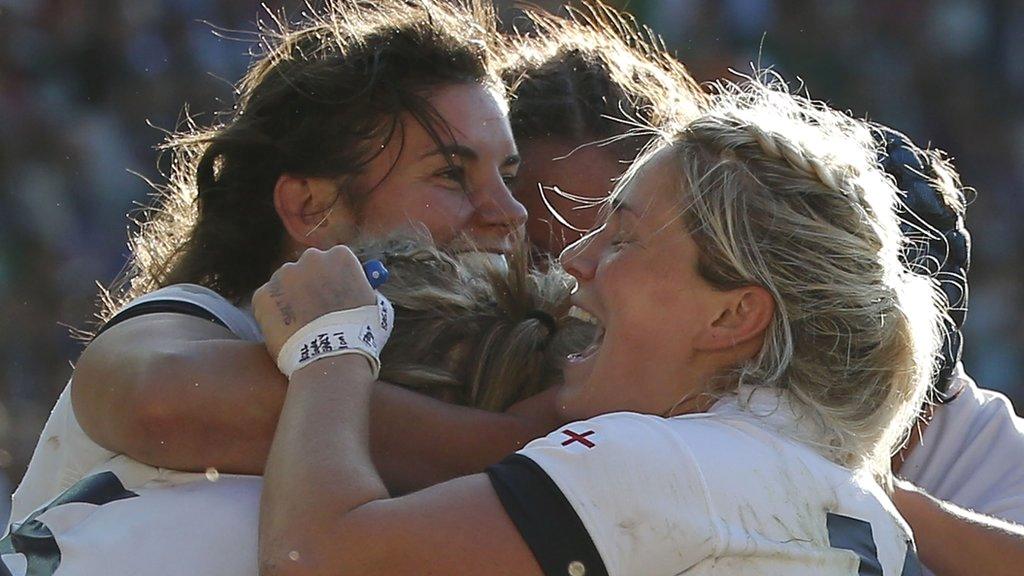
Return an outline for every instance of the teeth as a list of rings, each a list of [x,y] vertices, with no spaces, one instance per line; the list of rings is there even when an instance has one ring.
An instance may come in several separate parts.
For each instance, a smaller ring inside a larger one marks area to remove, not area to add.
[[[597,318],[579,307],[574,306],[569,309],[569,316],[573,317],[586,322],[593,324],[598,324]]]
[[[468,251],[460,253],[457,257],[461,261],[468,266],[485,267],[492,267],[500,271],[506,271],[508,268],[508,263],[505,255],[491,252]]]

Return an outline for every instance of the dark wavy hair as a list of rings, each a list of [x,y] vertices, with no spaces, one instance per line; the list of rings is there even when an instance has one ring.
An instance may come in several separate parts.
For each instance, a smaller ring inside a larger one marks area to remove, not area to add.
[[[666,50],[661,39],[648,28],[638,25],[632,17],[599,3],[584,3],[580,9],[569,8],[565,18],[534,10],[526,10],[515,21],[517,28],[524,31],[509,36],[502,58],[501,75],[511,93],[510,120],[517,142],[552,138],[578,144],[621,138],[632,130],[651,135],[647,127],[684,123],[697,116],[708,101],[708,97],[684,66]],[[623,147],[637,152],[647,138],[624,143]]]
[[[236,103],[222,123],[203,128],[190,121],[162,145],[173,157],[167,184],[157,187],[157,203],[144,216],[130,240],[131,260],[123,275],[104,296],[103,318],[133,297],[170,284],[187,282],[203,285],[238,303],[265,281],[280,262],[286,233],[273,204],[273,191],[278,178],[285,173],[344,181],[358,174],[392,138],[402,138],[399,116],[408,112],[437,141],[450,130],[427,99],[431,88],[462,84],[500,85],[492,66],[493,15],[485,9],[435,0],[332,0],[297,24],[287,24],[283,15],[274,17],[275,28],[260,31],[262,49],[238,85]],[[357,210],[365,191],[339,193],[339,200]]]

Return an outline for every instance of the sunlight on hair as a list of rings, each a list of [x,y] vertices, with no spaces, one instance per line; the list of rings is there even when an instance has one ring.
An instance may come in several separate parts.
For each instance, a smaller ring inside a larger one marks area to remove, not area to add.
[[[907,433],[925,399],[940,339],[940,299],[935,283],[906,269],[899,257],[903,241],[895,211],[899,193],[877,163],[878,150],[869,125],[804,96],[792,94],[779,76],[765,72],[733,82],[722,81],[713,85],[714,100],[706,112],[657,146],[675,157],[680,175],[680,215],[701,250],[700,271],[705,278],[723,289],[755,283],[769,290],[776,302],[776,313],[759,356],[735,371],[733,382],[785,388],[808,407],[829,434],[824,440],[806,439],[832,460],[851,467],[868,466],[882,481],[888,481],[889,457]]]

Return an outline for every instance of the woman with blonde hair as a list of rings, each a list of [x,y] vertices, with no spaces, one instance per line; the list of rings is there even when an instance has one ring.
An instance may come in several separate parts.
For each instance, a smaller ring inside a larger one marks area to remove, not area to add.
[[[437,244],[456,251],[507,252],[527,215],[508,189],[520,163],[506,116],[507,105],[492,50],[493,16],[464,4],[423,0],[330,0],[297,20],[279,17],[276,27],[261,32],[262,43],[238,88],[233,108],[210,126],[187,125],[168,139],[173,168],[156,204],[131,240],[132,256],[123,282],[112,291],[101,315],[105,323],[77,360],[74,374],[56,404],[13,501],[12,520],[17,522],[73,485],[94,466],[120,453],[161,468],[201,472],[212,467],[224,473],[260,474],[287,384],[266,354],[248,304],[252,293],[282,264],[296,258],[307,247],[327,248],[414,229],[427,231]],[[397,462],[432,449],[396,432],[413,412],[426,419],[437,412],[432,405],[417,404],[420,397],[381,387],[380,409],[404,416],[381,433],[380,449]],[[395,477],[397,487],[423,486],[423,477]],[[475,430],[472,415],[459,421]],[[551,427],[530,425],[533,435]]]
[[[480,474],[454,480],[399,498],[389,497],[369,457],[367,436],[373,353],[325,358],[294,371],[265,474],[260,536],[262,574],[679,574],[912,574],[919,569],[909,531],[886,496],[889,454],[907,432],[925,396],[939,339],[935,287],[901,265],[896,189],[875,164],[876,151],[866,125],[825,107],[750,81],[722,88],[709,109],[686,127],[666,134],[624,178],[601,225],[562,255],[562,263],[579,283],[572,302],[595,318],[599,334],[589,348],[569,357],[556,407],[570,423]],[[374,298],[354,258],[344,246],[326,252],[308,251],[297,263],[275,272],[273,298],[266,286],[257,291],[253,304],[271,355],[291,353],[285,341],[326,311],[358,308]],[[282,306],[300,321],[282,323]],[[325,277],[336,290],[316,289]]]

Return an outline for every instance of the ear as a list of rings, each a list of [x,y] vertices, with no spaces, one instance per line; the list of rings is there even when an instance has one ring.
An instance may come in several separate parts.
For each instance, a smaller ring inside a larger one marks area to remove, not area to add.
[[[770,323],[775,311],[775,303],[771,295],[765,288],[758,286],[745,286],[722,293],[722,305],[720,313],[701,335],[697,344],[698,348],[707,351],[723,351],[753,341],[759,341]]]
[[[348,210],[340,198],[336,183],[329,179],[297,176],[290,174],[282,174],[277,180],[273,195],[275,209],[284,226],[294,250],[300,252],[309,246],[325,250],[349,240],[355,229],[355,224]]]

